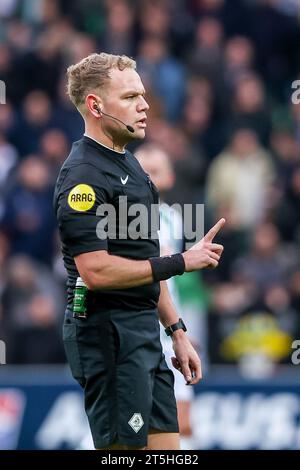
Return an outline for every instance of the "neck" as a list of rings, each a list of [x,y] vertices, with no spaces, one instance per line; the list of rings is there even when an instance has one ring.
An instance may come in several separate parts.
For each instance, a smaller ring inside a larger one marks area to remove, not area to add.
[[[115,151],[120,152],[124,152],[125,150],[125,145],[127,144],[122,144],[117,142],[109,135],[104,133],[101,127],[100,123],[97,122],[97,125],[90,124],[86,122],[85,125],[85,134],[90,137],[109,148]]]

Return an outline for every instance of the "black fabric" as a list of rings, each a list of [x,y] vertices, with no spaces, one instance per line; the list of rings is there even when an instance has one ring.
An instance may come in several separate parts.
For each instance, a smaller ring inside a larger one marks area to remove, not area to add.
[[[144,172],[135,157],[128,151],[122,154],[107,148],[87,137],[83,137],[80,141],[74,143],[70,154],[60,172],[56,185],[54,197],[54,206],[61,238],[64,263],[68,273],[68,307],[72,310],[73,294],[76,280],[79,275],[73,258],[82,253],[102,250],[106,250],[111,254],[124,257],[130,259],[145,260],[159,255],[159,243],[157,233],[150,230],[152,220],[151,205],[158,205],[158,192],[148,175]],[[152,284],[120,290],[99,290],[88,293],[88,313],[92,311],[104,311],[108,309],[122,308],[138,310],[156,307],[159,296],[160,290],[158,281]],[[131,220],[129,215],[127,225],[122,227],[120,221],[120,214],[119,207],[120,197],[127,198],[128,208],[137,203],[143,203],[147,208],[149,216],[147,233],[136,240],[128,237],[127,230]],[[92,188],[95,194],[95,203],[90,209],[82,212],[73,209],[68,203],[69,192],[79,184],[85,184]],[[96,232],[99,222],[103,221],[105,216],[97,215],[97,209],[100,205],[109,203],[115,208],[116,216],[111,226],[114,226],[117,237],[113,238],[109,232],[107,240],[99,239]],[[126,235],[124,239],[118,235],[123,234],[126,229]]]
[[[91,315],[86,320],[72,318],[72,312],[67,312],[64,324],[64,345],[73,376],[84,389],[85,406],[94,442],[95,448],[109,447],[112,443],[141,447],[146,445],[149,429],[156,429],[165,432],[178,432],[177,411],[173,388],[174,384],[174,376],[165,361],[160,342],[160,331],[157,310],[131,311],[117,310]],[[130,426],[129,421],[137,414],[141,416],[144,425],[135,430]]]
[[[185,271],[185,264],[183,256],[181,253],[177,253],[177,254],[166,256],[151,258],[149,260],[152,268],[153,280],[156,282],[163,280],[166,280],[176,275],[182,275]]]

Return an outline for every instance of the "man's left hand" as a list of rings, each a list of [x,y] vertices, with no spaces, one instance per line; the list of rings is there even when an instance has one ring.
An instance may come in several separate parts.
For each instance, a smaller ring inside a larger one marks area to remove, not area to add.
[[[188,338],[183,330],[177,330],[172,334],[173,346],[174,352],[176,357],[171,358],[173,366],[182,373],[186,381],[186,385],[193,385],[199,382],[202,378],[201,361],[197,353],[190,342]]]

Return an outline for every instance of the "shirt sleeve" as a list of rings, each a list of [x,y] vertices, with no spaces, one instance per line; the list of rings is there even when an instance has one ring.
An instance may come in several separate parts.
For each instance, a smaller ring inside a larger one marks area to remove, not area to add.
[[[111,198],[111,191],[106,176],[97,168],[88,164],[80,164],[65,170],[58,193],[57,208],[57,215],[58,225],[62,242],[66,246],[73,257],[83,253],[101,250],[107,250],[107,240],[103,234],[103,230],[97,230],[98,224],[104,216],[97,215],[97,210],[101,204],[108,204]]]

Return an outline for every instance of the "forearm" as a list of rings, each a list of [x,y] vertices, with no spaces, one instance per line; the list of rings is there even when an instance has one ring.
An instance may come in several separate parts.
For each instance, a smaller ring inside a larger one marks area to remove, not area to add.
[[[167,281],[160,281],[160,295],[158,305],[158,309],[159,317],[160,321],[164,327],[166,327],[179,321],[179,317],[176,308],[173,302],[168,289]]]
[[[153,282],[152,272],[150,262],[146,260],[133,260],[107,254],[107,256],[98,263],[96,257],[92,266],[86,266],[86,269],[78,269],[82,278],[90,290],[107,289],[125,289],[142,285],[149,284]]]

